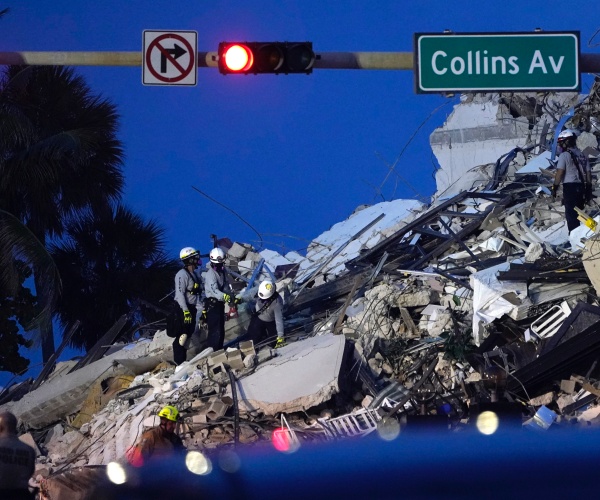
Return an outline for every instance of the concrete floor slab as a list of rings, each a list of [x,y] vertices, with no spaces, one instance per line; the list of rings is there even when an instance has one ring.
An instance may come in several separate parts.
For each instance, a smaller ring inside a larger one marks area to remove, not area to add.
[[[343,335],[330,335],[317,336],[290,344],[277,350],[277,356],[261,364],[254,373],[236,382],[240,410],[250,411],[259,410],[268,415],[284,412],[288,413],[307,409],[328,400],[339,391],[338,379],[344,351],[345,339]]]

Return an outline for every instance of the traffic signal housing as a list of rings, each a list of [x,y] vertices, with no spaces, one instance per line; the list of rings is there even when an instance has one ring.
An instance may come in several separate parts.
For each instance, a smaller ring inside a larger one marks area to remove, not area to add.
[[[312,47],[312,42],[220,42],[218,50],[218,67],[222,74],[282,74],[300,73],[311,74],[316,57]]]

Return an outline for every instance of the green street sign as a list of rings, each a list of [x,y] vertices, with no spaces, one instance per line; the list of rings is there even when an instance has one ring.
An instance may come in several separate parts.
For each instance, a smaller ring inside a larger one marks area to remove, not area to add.
[[[414,37],[415,49],[415,81],[417,93],[443,92],[538,91],[578,91],[580,87],[579,52],[579,31],[564,32],[447,34],[416,33]]]

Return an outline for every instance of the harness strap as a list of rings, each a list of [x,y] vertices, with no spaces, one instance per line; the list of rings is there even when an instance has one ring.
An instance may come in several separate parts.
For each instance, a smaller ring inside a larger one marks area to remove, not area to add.
[[[263,305],[258,311],[256,311],[252,312],[252,316],[257,316],[261,314],[272,304],[275,299],[279,296],[277,292],[275,292]]]

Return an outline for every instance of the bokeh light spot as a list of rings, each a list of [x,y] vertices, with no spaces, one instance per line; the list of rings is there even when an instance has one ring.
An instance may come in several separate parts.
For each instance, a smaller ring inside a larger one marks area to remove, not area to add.
[[[490,435],[496,432],[499,426],[499,420],[497,414],[491,411],[485,411],[478,415],[476,422],[476,426],[479,432],[485,435]]]
[[[116,462],[111,462],[107,464],[106,470],[106,474],[109,480],[113,483],[119,485],[124,484],[127,480],[127,474],[125,470],[122,465]]]
[[[238,455],[234,451],[230,450],[224,450],[219,456],[219,465],[222,470],[229,473],[236,473],[240,469],[241,465],[241,461]]]
[[[399,436],[400,432],[400,423],[397,419],[393,418],[383,419],[378,425],[377,428],[377,432],[380,438],[386,441],[391,441],[395,439]]]
[[[212,464],[209,458],[204,456],[201,452],[195,451],[189,451],[186,455],[185,464],[189,471],[195,474],[200,475],[205,475],[209,474],[212,470]]]

